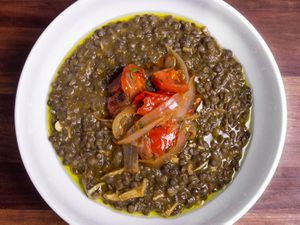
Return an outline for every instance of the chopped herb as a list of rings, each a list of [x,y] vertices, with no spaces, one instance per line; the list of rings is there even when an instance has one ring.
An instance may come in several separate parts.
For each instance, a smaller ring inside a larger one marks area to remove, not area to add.
[[[129,68],[129,73],[130,71],[129,75],[132,80],[133,78],[133,74],[131,74],[138,71],[138,68]]]
[[[150,87],[152,87],[152,84],[150,80],[147,80],[146,82],[146,86],[149,88]]]
[[[140,125],[140,128],[144,128],[144,124],[142,122]]]
[[[129,68],[129,71],[132,72],[137,72],[138,70],[138,68]]]

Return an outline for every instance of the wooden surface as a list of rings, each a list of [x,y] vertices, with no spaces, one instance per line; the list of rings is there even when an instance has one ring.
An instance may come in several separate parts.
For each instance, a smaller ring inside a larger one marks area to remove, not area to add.
[[[66,224],[48,206],[42,199],[32,184],[24,168],[19,154],[15,136],[13,114],[16,89],[22,67],[31,48],[38,37],[50,22],[64,9],[75,1],[65,0],[25,0],[21,1],[11,0],[0,0],[0,225],[27,225]],[[288,130],[283,154],[279,166],[273,179],[263,195],[255,205],[237,224],[300,224],[300,86],[300,0],[229,0],[228,2],[246,16],[262,35],[273,52],[281,71],[285,86],[288,105]]]

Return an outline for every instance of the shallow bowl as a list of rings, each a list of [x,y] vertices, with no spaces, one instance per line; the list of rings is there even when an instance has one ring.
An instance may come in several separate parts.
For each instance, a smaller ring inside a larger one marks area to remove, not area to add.
[[[25,167],[33,183],[43,198],[55,212],[70,224],[91,225],[98,224],[113,225],[117,224],[144,225],[169,225],[230,224],[235,222],[257,201],[273,176],[282,152],[286,130],[287,110],[284,89],[279,69],[270,50],[260,35],[250,23],[238,12],[226,3],[218,0],[114,0],[108,1],[100,0],[77,1],[59,15],[47,28],[40,37],[32,49],[24,66],[19,83],[16,99],[15,112],[15,122],[18,144]],[[76,186],[65,172],[52,147],[47,137],[46,103],[51,81],[60,63],[69,50],[83,37],[89,32],[101,24],[124,15],[143,12],[164,12],[183,16],[205,25],[221,46],[232,50],[243,66],[253,91],[254,104],[252,114],[252,139],[246,153],[240,170],[230,185],[218,196],[203,207],[175,218],[166,219],[158,218],[137,217],[119,213],[88,199]]]

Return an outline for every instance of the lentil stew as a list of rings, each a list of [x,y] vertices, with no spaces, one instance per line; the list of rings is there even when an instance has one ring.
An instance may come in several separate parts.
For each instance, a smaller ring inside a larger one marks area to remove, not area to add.
[[[186,209],[201,205],[215,193],[219,192],[231,182],[235,173],[240,167],[240,163],[246,146],[250,138],[250,133],[248,125],[252,103],[252,94],[245,77],[242,66],[233,55],[232,50],[221,48],[205,27],[175,16],[152,14],[142,14],[112,22],[97,29],[72,51],[59,68],[55,79],[52,84],[47,104],[49,113],[49,139],[63,164],[68,166],[80,181],[80,185],[89,198],[98,199],[119,210],[147,215],[153,212],[165,217],[178,215]]]

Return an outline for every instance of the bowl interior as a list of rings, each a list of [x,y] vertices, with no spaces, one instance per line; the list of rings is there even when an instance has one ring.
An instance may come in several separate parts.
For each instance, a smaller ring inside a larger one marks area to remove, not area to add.
[[[164,1],[130,0],[115,0],[111,1],[97,0],[80,1],[71,6],[52,22],[39,39],[32,50],[25,64],[19,84],[15,110],[16,130],[19,148],[25,166],[34,184],[42,196],[53,209],[64,219],[71,224],[117,224],[121,223],[150,225],[158,223],[163,224],[219,224],[232,223],[240,217],[254,204],[269,182],[275,170],[281,154],[286,128],[286,107],[284,91],[279,71],[275,61],[269,49],[255,29],[236,11],[222,1],[198,0],[185,1],[181,0]],[[202,208],[172,219],[136,217],[122,214],[89,200],[76,186],[64,171],[47,137],[46,106],[47,97],[51,81],[61,61],[74,44],[97,26],[114,18],[133,13],[152,12],[167,12],[187,17],[206,26],[222,47],[231,49],[244,68],[249,82],[253,91],[254,104],[252,114],[252,131],[253,135],[241,168],[233,181],[224,192]]]

